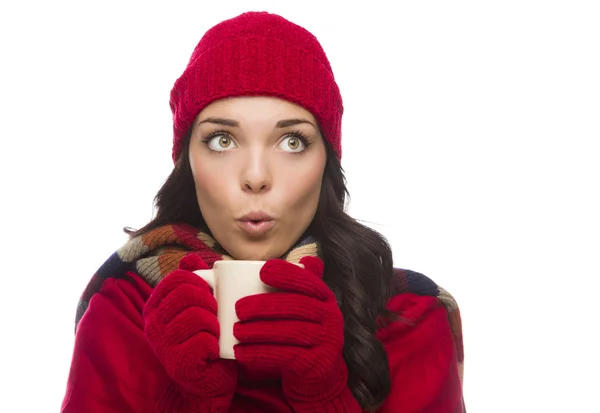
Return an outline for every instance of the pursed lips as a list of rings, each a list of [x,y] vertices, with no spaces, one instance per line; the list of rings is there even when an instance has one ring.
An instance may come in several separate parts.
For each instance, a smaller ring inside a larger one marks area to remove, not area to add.
[[[275,219],[268,214],[262,211],[253,211],[242,216],[242,217],[236,220],[241,229],[248,233],[250,235],[257,237],[263,235],[271,229],[272,229],[275,224]]]

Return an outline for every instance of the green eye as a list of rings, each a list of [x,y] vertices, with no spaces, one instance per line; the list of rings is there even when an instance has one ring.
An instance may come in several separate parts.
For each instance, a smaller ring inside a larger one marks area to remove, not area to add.
[[[300,147],[301,143],[297,138],[291,138],[287,140],[287,144],[289,148],[293,150],[297,150]]]
[[[279,146],[284,151],[297,153],[303,151],[307,146],[300,138],[293,135],[289,135],[282,140]]]
[[[210,137],[204,141],[211,150],[218,152],[222,152],[236,147],[236,146],[231,136],[227,134],[220,133]]]
[[[226,136],[223,136],[218,138],[218,143],[221,148],[226,148],[230,146],[231,142],[231,138]]]

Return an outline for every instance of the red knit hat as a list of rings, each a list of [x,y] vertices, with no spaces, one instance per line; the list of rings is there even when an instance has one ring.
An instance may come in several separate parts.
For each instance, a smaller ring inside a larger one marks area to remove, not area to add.
[[[318,40],[307,30],[277,15],[264,12],[248,12],[220,23],[208,30],[196,47],[184,72],[175,83],[170,96],[170,105],[173,115],[174,138],[172,156],[175,162],[182,149],[183,140],[200,111],[212,102],[227,97],[256,95],[278,97],[302,106],[316,118],[323,135],[341,160],[341,122],[343,111],[342,99],[329,62]]]

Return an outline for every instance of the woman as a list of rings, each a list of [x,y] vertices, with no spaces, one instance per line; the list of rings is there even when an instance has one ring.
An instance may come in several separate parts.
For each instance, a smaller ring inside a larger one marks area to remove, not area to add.
[[[463,412],[460,370],[463,358],[459,314],[454,299],[422,274],[392,268],[391,250],[382,235],[356,222],[344,212],[346,189],[340,162],[342,102],[329,62],[317,39],[304,29],[274,14],[246,13],[216,25],[200,40],[185,70],[172,89],[170,103],[174,120],[173,171],[156,196],[157,215],[147,226],[131,234],[131,240],[106,261],[90,281],[78,306],[75,349],[62,412],[424,412]],[[217,305],[209,286],[193,272],[222,259],[265,260],[260,279],[280,292],[247,297],[237,302],[235,360],[219,359]]]

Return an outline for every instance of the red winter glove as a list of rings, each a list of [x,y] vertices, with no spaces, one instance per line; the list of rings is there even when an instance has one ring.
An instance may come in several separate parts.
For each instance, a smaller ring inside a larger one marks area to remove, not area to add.
[[[217,317],[217,303],[208,284],[192,271],[209,268],[195,253],[182,258],[178,269],[170,273],[155,288],[144,308],[145,330],[147,339],[169,375],[184,391],[192,408],[204,412],[227,412],[236,388],[237,372],[234,360],[220,360],[218,340],[220,329]]]
[[[344,320],[333,293],[322,280],[323,264],[319,258],[307,257],[300,260],[305,269],[283,260],[268,260],[260,272],[262,281],[279,291],[246,297],[239,300],[235,306],[240,321],[234,325],[234,335],[241,342],[234,349],[237,362],[250,368],[280,372],[285,396],[296,412],[329,412],[333,411],[356,412],[362,411],[347,387],[347,368],[342,355],[344,340]]]

